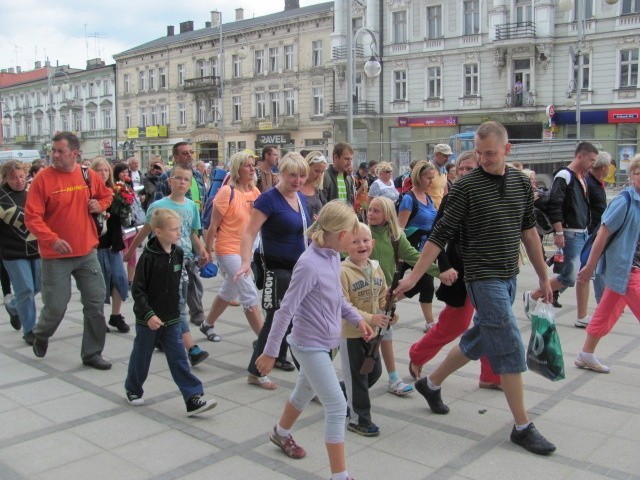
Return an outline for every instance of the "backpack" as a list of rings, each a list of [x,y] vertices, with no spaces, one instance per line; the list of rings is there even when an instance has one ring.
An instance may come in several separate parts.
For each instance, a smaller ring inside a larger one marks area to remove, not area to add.
[[[201,216],[201,224],[203,229],[208,229],[210,225],[213,208],[213,201],[215,196],[220,188],[228,183],[229,179],[229,175],[227,171],[215,168],[212,173],[211,185],[208,192],[206,201]],[[230,199],[233,198],[233,188]]]
[[[603,223],[599,223],[587,239],[580,253],[580,268],[583,268],[586,264],[590,254],[598,232],[602,224]],[[626,221],[631,205],[631,196],[629,192],[625,190],[621,194],[626,198],[627,202],[627,207],[624,219],[620,228],[614,232],[610,234],[604,249],[603,254],[606,250]]]
[[[535,226],[538,233],[541,237],[553,233],[555,230],[549,218],[548,205],[550,193],[550,190],[545,192],[547,196],[540,201],[537,201],[537,205],[534,205],[534,213],[536,221],[536,225]],[[554,178],[556,174],[562,170],[567,170],[571,173],[570,182],[573,178],[573,174],[570,169],[566,167],[563,167],[556,170],[553,174]]]
[[[399,209],[403,199],[405,195],[411,196],[412,200],[412,207],[407,224],[418,214],[419,207],[419,203],[412,190],[410,190],[406,193],[401,193],[395,203],[395,207],[396,213],[399,213]]]

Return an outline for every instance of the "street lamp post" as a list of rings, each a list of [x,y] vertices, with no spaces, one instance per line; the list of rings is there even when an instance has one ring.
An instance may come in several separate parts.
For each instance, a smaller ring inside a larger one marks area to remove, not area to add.
[[[372,56],[365,64],[364,69],[365,75],[370,78],[375,78],[379,76],[381,72],[381,64],[379,60],[378,47],[375,35],[371,30],[363,27],[359,29],[352,35],[351,30],[353,21],[351,1],[345,2],[347,10],[347,70],[346,75],[347,91],[346,95],[347,99],[347,143],[353,144],[353,106],[353,89],[355,82],[355,56],[356,54],[354,46],[360,34],[365,32],[369,34],[371,38],[371,50]]]
[[[70,89],[69,80],[70,82],[69,76],[62,70],[58,70],[54,73],[50,67],[48,71],[47,80],[48,85],[49,103],[48,113],[49,123],[49,131],[50,135],[53,135],[55,131],[54,118],[54,95],[60,92],[67,93]],[[65,82],[61,85],[57,85],[53,84],[53,80],[59,73],[63,74],[65,78]]]
[[[9,111],[9,107],[7,103],[2,100],[0,100],[0,116],[1,118],[0,123],[2,127],[7,127],[11,125],[11,121],[10,117],[5,117],[5,113],[4,115],[5,109]],[[2,141],[0,145],[4,145],[4,133],[3,131],[1,136],[0,134],[0,137]]]

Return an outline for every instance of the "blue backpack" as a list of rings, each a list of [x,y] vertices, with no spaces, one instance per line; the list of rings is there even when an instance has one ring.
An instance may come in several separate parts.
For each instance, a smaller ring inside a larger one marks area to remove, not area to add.
[[[213,200],[219,189],[225,184],[225,180],[228,176],[228,172],[224,170],[216,168],[212,173],[211,185],[208,192],[206,202],[201,215],[201,224],[203,229],[208,229],[210,225],[213,208]]]

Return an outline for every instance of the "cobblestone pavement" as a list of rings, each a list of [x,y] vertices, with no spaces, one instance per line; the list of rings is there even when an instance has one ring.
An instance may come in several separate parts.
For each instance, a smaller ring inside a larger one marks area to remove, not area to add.
[[[279,388],[271,392],[247,385],[245,370],[254,336],[239,308],[230,307],[216,326],[223,342],[209,343],[196,328],[193,336],[212,356],[194,370],[204,383],[207,394],[218,399],[218,408],[199,417],[186,418],[183,402],[172,381],[163,354],[154,354],[149,378],[145,386],[145,407],[132,407],[125,402],[123,384],[134,334],[108,334],[104,356],[115,364],[111,371],[101,372],[82,366],[79,355],[82,327],[79,293],[75,292],[62,326],[52,339],[45,359],[37,359],[10,325],[3,309],[0,321],[0,479],[239,479],[327,479],[330,475],[323,440],[323,414],[321,406],[313,402],[295,426],[294,437],[308,452],[307,458],[295,461],[284,456],[268,439],[268,433],[276,421],[294,383],[295,373],[274,372]],[[553,383],[531,372],[525,373],[526,401],[538,429],[559,447],[554,455],[542,458],[528,453],[508,441],[512,422],[502,393],[478,388],[479,365],[471,363],[448,379],[443,388],[443,397],[452,410],[448,416],[433,415],[419,394],[400,399],[386,392],[386,375],[371,389],[373,418],[382,431],[378,438],[364,438],[347,431],[347,462],[350,474],[358,479],[581,479],[640,479],[640,349],[640,330],[634,317],[627,311],[612,333],[601,344],[598,354],[613,370],[607,376],[573,368],[573,361],[584,340],[584,330],[575,328],[575,295],[571,289],[560,297],[564,307],[556,313],[566,364],[566,380]],[[407,378],[408,346],[421,336],[422,322],[416,300],[399,303],[400,323],[393,334],[399,372]],[[536,285],[532,268],[527,265],[519,276],[519,293]],[[518,299],[514,308],[526,343],[531,329]],[[205,303],[208,307],[221,279],[205,280]],[[447,348],[425,368],[427,372],[443,358]],[[126,319],[132,320],[130,300],[123,306]]]

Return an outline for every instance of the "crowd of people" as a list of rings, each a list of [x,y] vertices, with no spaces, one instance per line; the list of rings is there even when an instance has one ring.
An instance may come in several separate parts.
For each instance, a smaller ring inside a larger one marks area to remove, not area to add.
[[[574,365],[603,374],[611,370],[594,356],[594,349],[628,307],[640,319],[640,155],[629,164],[630,186],[607,206],[603,183],[611,158],[588,142],[579,143],[570,165],[556,173],[551,190],[543,193],[535,185],[535,173],[507,163],[510,145],[503,125],[486,121],[476,132],[475,151],[461,153],[453,163],[449,145],[435,145],[432,161],[411,162],[410,173],[395,177],[391,162],[361,162],[353,173],[353,149],[346,143],[335,144],[330,162],[320,151],[281,154],[276,146],[266,146],[259,157],[248,150],[231,156],[225,178],[218,185],[204,162],[194,162],[192,146],[182,141],[173,146],[172,167],[166,167],[160,157],[151,158],[144,174],[136,157],[112,164],[101,156],[82,166],[77,136],[65,131],[52,138],[51,166],[9,161],[1,166],[0,209],[0,254],[4,286],[10,284],[15,293],[4,298],[11,326],[20,331],[36,356],[45,358],[50,340],[63,318],[71,295],[71,276],[75,279],[83,307],[82,363],[104,371],[112,366],[102,355],[109,330],[125,334],[135,325],[135,338],[124,385],[126,399],[132,406],[144,405],[144,386],[154,349],[164,351],[173,378],[184,399],[188,416],[215,408],[192,369],[210,355],[196,343],[189,324],[196,325],[204,341],[221,342],[217,321],[230,305],[240,305],[255,336],[247,369],[247,383],[270,391],[279,387],[269,375],[273,368],[298,372],[296,384],[269,439],[288,456],[298,460],[307,454],[290,433],[297,419],[314,397],[325,407],[324,437],[333,480],[349,479],[345,459],[345,430],[367,437],[379,436],[368,391],[380,379],[385,362],[389,393],[402,397],[417,390],[435,415],[450,412],[441,395],[443,380],[471,360],[481,360],[479,387],[503,391],[515,422],[509,439],[532,453],[551,454],[556,448],[530,422],[524,402],[522,374],[526,369],[525,352],[512,308],[523,248],[539,279],[539,289],[523,293],[525,315],[530,316],[538,302],[558,302],[554,294],[576,285],[578,315],[574,325],[586,328],[586,341]],[[416,295],[425,321],[424,336],[409,348],[409,372],[416,385],[406,384],[395,368],[392,327],[399,321],[394,302]],[[558,275],[550,279],[534,210],[543,196],[553,229],[555,246],[565,251]],[[214,261],[224,279],[207,313],[204,308],[200,269]],[[430,374],[422,377],[422,369],[443,347],[459,337],[459,342]],[[589,286],[593,276],[598,306],[592,318],[587,315]],[[592,232],[598,233],[586,264],[580,265],[581,249]],[[125,319],[121,307],[131,294],[135,318]],[[339,380],[332,360],[340,350],[343,380]],[[433,311],[434,297],[444,303],[436,322]],[[208,199],[212,204],[211,216],[201,219]],[[42,306],[37,317],[35,295],[42,294]],[[104,304],[111,304],[111,314],[105,319]]]

